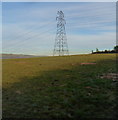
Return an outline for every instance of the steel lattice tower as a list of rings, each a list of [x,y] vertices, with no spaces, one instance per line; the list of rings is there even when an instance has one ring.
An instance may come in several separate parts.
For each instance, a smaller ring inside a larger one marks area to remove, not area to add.
[[[65,26],[66,22],[64,18],[64,13],[62,11],[58,11],[57,14],[59,16],[56,17],[57,23],[57,30],[56,35],[54,48],[53,52],[53,56],[56,55],[62,56],[65,55],[69,55],[69,52],[67,43],[67,39],[66,35]]]

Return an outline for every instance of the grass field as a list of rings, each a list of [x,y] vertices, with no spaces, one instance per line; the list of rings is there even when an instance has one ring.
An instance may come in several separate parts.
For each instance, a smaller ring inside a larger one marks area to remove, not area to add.
[[[115,118],[116,112],[115,108],[116,106],[116,82],[113,81],[113,79],[101,78],[101,75],[108,73],[116,73],[116,54],[91,54],[89,55],[77,55],[73,56],[53,57],[28,58],[16,59],[4,59],[2,63],[3,65],[3,106],[3,118],[39,118],[43,119],[56,118],[54,119],[61,118],[69,118],[73,119],[78,118]],[[81,65],[81,63],[97,63],[92,65]]]

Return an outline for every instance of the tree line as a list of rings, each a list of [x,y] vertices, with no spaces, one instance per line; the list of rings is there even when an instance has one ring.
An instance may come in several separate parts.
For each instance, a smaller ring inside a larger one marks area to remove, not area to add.
[[[114,46],[113,50],[106,50],[100,51],[97,47],[95,53],[92,49],[92,54],[107,53],[118,53],[118,45],[117,45],[115,46]]]

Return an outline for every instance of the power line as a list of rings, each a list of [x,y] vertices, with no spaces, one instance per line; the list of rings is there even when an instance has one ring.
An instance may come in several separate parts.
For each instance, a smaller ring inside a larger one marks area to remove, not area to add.
[[[18,45],[18,43],[13,46],[13,45],[9,47],[6,48],[9,49],[14,49],[16,46],[17,48],[27,43],[31,40],[32,40],[32,37],[34,40],[35,37],[40,38],[42,38],[46,36],[46,37],[51,35],[47,35],[44,33],[51,33],[48,31],[52,31],[54,29],[53,27],[53,29],[49,29],[46,31],[41,33],[40,37],[39,34],[37,34],[25,39],[21,42],[20,41]],[[52,33],[53,33],[54,32],[52,32]],[[15,46],[15,47],[14,48],[14,46]]]
[[[17,38],[23,37],[33,32],[32,30],[40,28],[44,28],[46,25],[46,28],[49,24],[49,26],[54,23],[53,22],[52,19],[49,23],[48,21],[47,23],[40,26],[37,26],[38,25],[36,24],[34,24],[33,26],[30,30],[24,33],[25,32],[21,32],[20,35],[16,36],[14,39],[19,39]],[[35,25],[36,25],[35,27],[34,26]]]
[[[14,48],[14,46],[18,46],[23,44],[23,43],[28,41],[32,39],[32,38],[35,39],[33,38],[43,36],[43,33],[45,36],[45,33],[51,33],[49,32],[55,29],[53,28],[51,28],[47,30],[40,33],[41,34],[38,33],[29,37],[28,37],[24,39],[22,39],[18,40],[20,39],[15,40],[17,41],[12,44],[6,47],[8,48]],[[11,47],[9,47],[9,46],[10,46]]]

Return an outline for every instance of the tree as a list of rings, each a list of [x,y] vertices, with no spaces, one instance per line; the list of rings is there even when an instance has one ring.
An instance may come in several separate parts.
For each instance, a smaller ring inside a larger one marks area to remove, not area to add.
[[[114,48],[114,51],[118,52],[118,46],[117,44]]]
[[[99,52],[98,48],[96,48],[96,52]]]
[[[109,51],[107,50],[103,51],[106,53]]]

